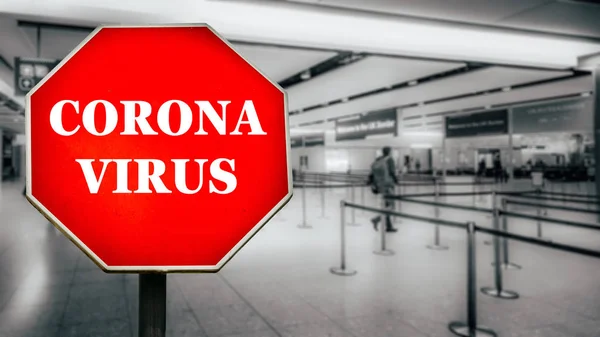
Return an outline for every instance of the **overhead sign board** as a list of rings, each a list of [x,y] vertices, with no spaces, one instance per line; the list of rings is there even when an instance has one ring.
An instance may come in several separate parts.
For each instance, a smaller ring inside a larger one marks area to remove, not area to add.
[[[346,120],[337,120],[335,124],[335,137],[336,141],[353,140],[359,140],[364,139],[370,136],[379,135],[384,135],[397,136],[397,113],[396,109],[389,109],[387,110],[377,111],[358,116],[354,118]]]
[[[295,136],[291,137],[291,148],[295,148],[302,147],[303,145],[303,137],[301,136]]]
[[[60,61],[58,60],[54,60],[30,58],[25,58],[15,57],[15,72],[14,70],[15,83],[14,88],[15,92],[15,96],[24,96],[48,74]]]
[[[445,122],[446,138],[471,137],[479,136],[504,134],[508,133],[508,110],[504,109],[496,110],[474,113],[466,115],[454,116],[450,116],[446,117]]]
[[[513,133],[520,134],[546,132],[589,131],[593,131],[593,99],[582,97],[558,101],[541,103],[513,108],[512,115]]]
[[[304,135],[304,145],[305,147],[324,146],[325,144],[325,132],[315,132],[315,133]]]
[[[136,272],[218,271],[292,197],[292,182],[289,164],[289,135],[285,92],[246,61],[227,42],[206,25],[133,27],[122,26],[98,28],[27,95],[26,123],[28,151],[26,196],[31,203],[105,271]],[[185,64],[184,71],[174,71],[172,64]]]

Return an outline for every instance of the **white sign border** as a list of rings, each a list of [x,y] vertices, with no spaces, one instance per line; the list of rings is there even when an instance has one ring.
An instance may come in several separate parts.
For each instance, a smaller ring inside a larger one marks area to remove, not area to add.
[[[187,272],[194,273],[215,273],[221,270],[262,227],[290,201],[293,196],[293,181],[292,174],[288,102],[287,92],[277,83],[273,81],[239,53],[234,46],[219,34],[209,25],[205,23],[192,23],[188,24],[163,24],[141,25],[100,25],[93,31],[76,47],[33,88],[27,94],[25,98],[26,154],[26,199],[58,229],[90,258],[96,264],[104,271],[108,273],[183,273]],[[288,190],[287,194],[215,265],[185,266],[109,266],[77,237],[37,199],[32,195],[31,138],[31,96],[97,34],[103,29],[122,28],[172,28],[170,27],[207,28],[256,71],[266,79],[284,95],[284,105],[285,123]]]

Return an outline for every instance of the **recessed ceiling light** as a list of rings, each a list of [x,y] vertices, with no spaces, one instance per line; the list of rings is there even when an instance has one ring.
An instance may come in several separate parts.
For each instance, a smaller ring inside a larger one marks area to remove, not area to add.
[[[511,89],[510,85],[509,87],[506,87],[502,88],[502,91],[506,92],[511,90]]]
[[[344,102],[344,103],[349,101],[349,98],[348,97],[344,97],[344,99],[343,97],[341,101]]]
[[[425,105],[425,103],[423,102],[421,102],[417,105],[421,106],[421,107]]]
[[[580,94],[582,95],[580,96],[585,97],[589,97],[591,93],[589,92],[585,92]]]
[[[412,80],[414,81],[410,81],[408,84],[409,86],[413,86],[419,83],[418,82],[417,80]]]
[[[310,71],[305,71],[307,72],[303,72],[300,76],[302,80],[307,80],[311,78],[311,74]]]

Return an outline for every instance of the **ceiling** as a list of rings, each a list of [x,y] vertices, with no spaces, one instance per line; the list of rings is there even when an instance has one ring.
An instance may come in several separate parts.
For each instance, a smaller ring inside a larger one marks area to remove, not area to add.
[[[426,131],[438,129],[444,112],[453,112],[469,109],[484,109],[491,106],[592,91],[590,76],[560,80],[573,74],[571,70],[519,67],[412,57],[401,57],[377,54],[367,54],[350,62],[339,62],[327,69],[287,87],[291,126],[296,128],[320,121],[389,108],[401,108],[406,121],[400,121],[403,128]],[[390,12],[400,9],[411,15],[435,16],[439,8],[449,8],[448,17],[480,23],[498,22],[519,13],[541,9],[541,4],[555,1],[510,0],[504,7],[491,4],[499,2],[457,0],[453,2],[457,7],[448,6],[446,1],[370,0],[371,6]],[[320,67],[341,54],[335,51],[236,42],[233,47],[243,56],[272,80],[283,83],[288,79]],[[36,27],[21,24],[14,18],[0,16],[0,55],[8,64],[0,64],[0,91],[14,101],[22,102],[22,98],[12,96],[13,75],[11,70],[16,56],[37,57],[38,32]],[[39,57],[60,60],[88,35],[90,29],[69,29],[45,26],[40,32]],[[0,103],[0,128],[22,133],[25,126],[20,111],[13,106]],[[362,6],[359,1],[343,0],[321,0],[321,4],[351,6]],[[472,6],[470,14],[456,9],[467,5]],[[397,7],[398,3],[407,5]],[[328,128],[331,123],[324,124]]]
[[[451,1],[445,0],[305,0],[278,0],[283,1],[353,9],[439,20],[502,27],[589,37],[600,38],[600,1],[530,0],[455,0]]]
[[[428,103],[428,101],[436,100],[495,89],[567,76],[572,73],[565,71],[560,71],[514,68],[493,66],[467,72],[453,76],[446,77],[420,84],[395,90],[391,90],[357,99],[344,103],[340,103],[312,110],[290,117],[291,125],[299,125],[349,115],[421,103]],[[360,78],[365,74],[356,74],[356,78]]]

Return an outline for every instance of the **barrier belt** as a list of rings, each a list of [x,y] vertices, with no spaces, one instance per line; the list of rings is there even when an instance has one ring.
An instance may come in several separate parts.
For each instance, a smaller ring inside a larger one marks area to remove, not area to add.
[[[533,237],[529,237],[508,232],[500,231],[488,228],[483,227],[475,226],[476,231],[488,234],[502,237],[506,238],[538,245],[556,249],[588,256],[598,258],[600,258],[600,252],[593,250],[562,244],[538,239]]]
[[[530,202],[509,199],[505,199],[507,203],[538,208],[552,209],[570,211],[586,213],[595,214],[600,214],[600,210],[587,209],[572,207],[556,205],[542,204]]]
[[[569,199],[555,198],[539,196],[535,196],[523,194],[516,196],[519,198],[523,198],[541,200],[555,201],[562,202],[576,203],[591,204],[596,204],[599,202],[596,200],[585,200]]]
[[[415,220],[437,224],[451,227],[460,228],[466,229],[467,225],[463,223],[456,222],[445,220],[424,217],[416,215],[404,213],[371,207],[353,203],[345,202],[344,205],[348,207],[387,215],[400,217]]]
[[[541,216],[531,215],[514,212],[502,210],[499,210],[500,214],[505,216],[524,219],[533,220],[550,223],[559,224],[570,226],[600,231],[600,225],[596,224],[589,224],[571,221],[559,219],[542,217]]]

